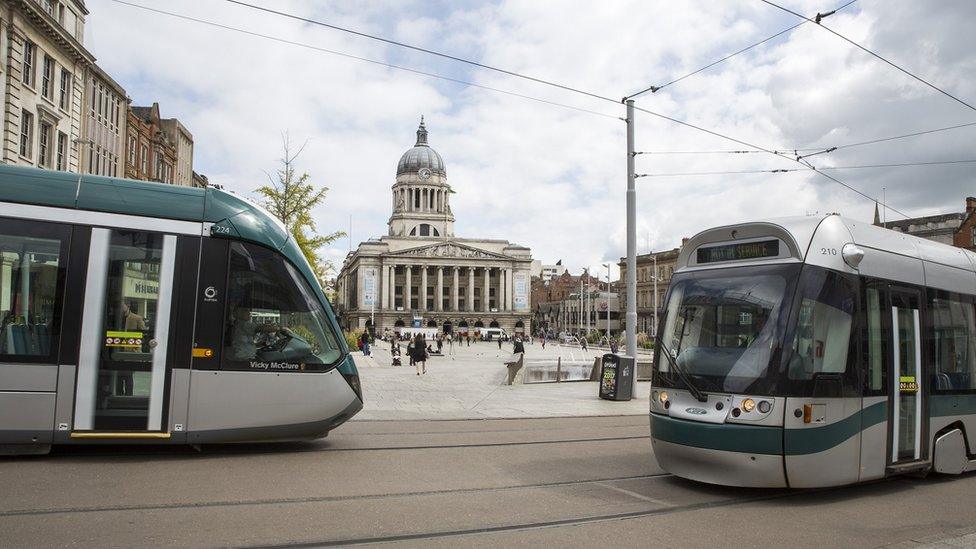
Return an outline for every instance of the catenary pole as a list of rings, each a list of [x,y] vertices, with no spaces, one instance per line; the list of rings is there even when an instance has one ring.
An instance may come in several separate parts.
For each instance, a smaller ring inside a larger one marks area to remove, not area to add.
[[[627,224],[626,303],[626,354],[636,359],[637,355],[636,340],[637,307],[636,292],[636,210],[634,128],[635,120],[633,99],[626,99],[627,162],[627,191],[626,196]],[[633,383],[634,391],[633,397],[636,397],[636,383]]]

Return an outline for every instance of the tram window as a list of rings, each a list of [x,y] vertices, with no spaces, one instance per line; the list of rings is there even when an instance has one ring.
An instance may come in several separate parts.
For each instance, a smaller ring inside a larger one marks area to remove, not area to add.
[[[341,357],[340,347],[328,323],[328,318],[309,286],[294,267],[282,257],[260,246],[238,243],[231,244],[227,295],[228,301],[225,323],[224,351],[222,355],[222,368],[270,371],[322,371]]]
[[[68,227],[45,223],[15,220],[0,220],[0,358],[21,361],[55,361],[59,334],[66,258],[65,254],[70,232]]]
[[[851,281],[837,273],[817,268],[805,267],[798,290],[798,312],[791,344],[792,353],[788,364],[789,378],[799,380],[811,380],[819,373],[842,373],[846,371],[849,361],[852,322],[855,310],[855,291]]]
[[[932,329],[929,333],[929,343],[934,369],[933,389],[938,391],[945,390],[970,390],[976,388],[976,318],[973,304],[962,300],[956,295],[943,292],[930,292],[929,313],[932,320]]]
[[[888,344],[888,331],[884,329],[882,321],[883,307],[882,295],[877,288],[867,288],[866,293],[866,339],[865,350],[867,354],[867,370],[866,389],[877,394],[884,394],[886,386],[885,381],[885,366],[884,358]]]

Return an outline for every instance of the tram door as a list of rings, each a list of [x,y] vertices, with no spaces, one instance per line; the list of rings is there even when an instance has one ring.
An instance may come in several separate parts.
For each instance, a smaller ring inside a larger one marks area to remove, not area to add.
[[[923,376],[921,326],[921,294],[916,290],[890,287],[890,314],[892,350],[888,379],[889,387],[889,465],[899,465],[926,459],[927,453],[925,432],[927,423],[925,395],[926,387]]]
[[[92,228],[82,320],[72,437],[112,433],[156,433],[163,435],[165,410],[167,349],[169,339],[177,240],[177,236],[127,229]]]

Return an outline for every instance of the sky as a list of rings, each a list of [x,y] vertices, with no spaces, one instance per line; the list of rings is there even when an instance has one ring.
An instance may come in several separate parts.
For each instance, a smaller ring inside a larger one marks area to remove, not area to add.
[[[351,231],[351,237],[339,240],[324,254],[339,265],[352,244],[386,234],[397,161],[413,145],[420,116],[424,114],[431,144],[445,159],[458,237],[506,239],[532,248],[533,257],[549,264],[560,260],[574,273],[616,263],[626,252],[626,139],[623,105],[218,0],[125,1],[280,39],[274,40],[144,10],[112,0],[89,0],[85,44],[105,70],[126,89],[134,105],[160,104],[161,116],[178,118],[194,135],[194,169],[234,192],[252,194],[278,166],[284,132],[295,143],[308,143],[297,165],[316,184],[330,188],[325,203],[313,213],[320,232]],[[513,1],[488,2],[247,0],[253,4],[438,51],[617,100],[652,85],[661,85],[798,23],[798,18],[757,0]],[[976,113],[811,23],[635,101],[637,105],[768,149],[824,148],[976,121]],[[796,168],[797,162],[767,154],[659,154],[670,151],[742,150],[744,146],[640,112],[635,119],[636,150],[636,173],[655,175],[637,179],[638,252],[669,249],[708,227],[773,217],[837,213],[869,222],[875,203],[814,172],[682,176],[666,174]],[[967,102],[976,105],[976,1],[861,0],[824,19],[824,24]],[[831,170],[833,177],[911,217],[961,210],[974,190],[973,162],[928,166]],[[825,153],[807,159],[818,168],[975,159],[976,125],[922,136]],[[354,59],[321,50],[356,56],[562,104],[554,105]],[[784,5],[809,16],[837,8],[842,0],[784,1]],[[902,216],[888,209],[888,220]]]

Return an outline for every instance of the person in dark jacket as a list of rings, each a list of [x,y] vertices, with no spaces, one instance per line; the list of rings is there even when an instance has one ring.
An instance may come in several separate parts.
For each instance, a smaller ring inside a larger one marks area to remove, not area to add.
[[[411,357],[417,369],[417,375],[426,374],[426,360],[428,355],[425,342],[422,334],[418,334],[414,340],[411,352]]]
[[[514,353],[523,353],[525,352],[523,340],[519,337],[517,335],[514,339],[513,350]]]

